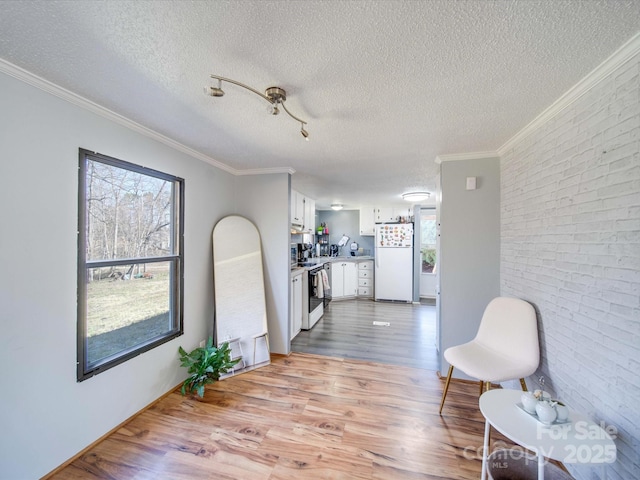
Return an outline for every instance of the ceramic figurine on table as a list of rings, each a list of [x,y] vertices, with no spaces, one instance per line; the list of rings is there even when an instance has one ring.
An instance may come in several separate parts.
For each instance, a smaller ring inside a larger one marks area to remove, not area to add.
[[[557,419],[555,419],[559,422],[564,422],[568,420],[569,414],[569,410],[567,406],[561,402],[560,402],[556,400],[555,403],[556,403],[555,407],[557,414]]]
[[[538,402],[538,398],[536,398],[533,392],[527,392],[523,392],[521,396],[521,400],[523,407],[525,411],[531,414],[536,414],[536,406]]]
[[[538,417],[541,422],[546,425],[550,425],[552,423],[556,420],[557,414],[555,407],[553,404],[546,401],[539,401],[536,406],[535,410]]]

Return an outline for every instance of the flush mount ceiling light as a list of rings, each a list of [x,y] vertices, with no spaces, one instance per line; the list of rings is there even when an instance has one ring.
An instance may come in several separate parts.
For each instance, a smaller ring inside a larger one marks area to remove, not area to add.
[[[213,97],[222,97],[225,93],[222,89],[222,81],[230,83],[246,89],[258,95],[270,103],[268,111],[271,115],[278,115],[280,112],[280,107],[292,118],[301,124],[301,128],[300,133],[306,141],[309,141],[309,132],[304,128],[307,122],[293,115],[285,106],[286,96],[286,91],[279,87],[270,87],[266,89],[264,94],[240,82],[227,78],[214,75],[210,75],[212,79],[218,80],[217,87],[209,87],[208,94]]]
[[[332,203],[331,208],[336,211],[343,209],[343,205],[341,204],[333,204]]]
[[[414,202],[419,202],[427,199],[431,196],[429,192],[422,191],[418,191],[416,192],[409,192],[402,194],[402,198],[407,201]]]

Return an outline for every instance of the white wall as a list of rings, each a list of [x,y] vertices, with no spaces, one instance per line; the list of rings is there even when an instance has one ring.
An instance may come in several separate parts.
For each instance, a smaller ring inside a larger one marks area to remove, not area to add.
[[[289,234],[290,230],[289,215],[289,174],[271,174],[255,176],[240,176],[236,178],[236,195],[237,213],[246,217],[256,225],[260,233],[263,249],[263,265],[265,277],[269,279],[265,284],[266,302],[270,348],[272,353],[288,354],[290,347],[288,330],[289,318],[289,279],[290,271],[289,252]]]
[[[0,162],[2,225],[0,240],[0,296],[2,333],[0,337],[0,382],[4,388],[0,400],[0,478],[27,479],[42,477],[180,382],[185,376],[178,363],[177,346],[192,348],[213,331],[212,230],[219,218],[237,212],[258,216],[258,212],[242,202],[234,203],[236,191],[261,186],[261,177],[235,177],[219,169],[0,72]],[[83,382],[76,383],[76,324],[78,147],[92,150],[185,178],[185,258],[184,335]],[[274,228],[262,226],[265,251],[277,250],[282,245],[283,268],[277,266],[280,254],[267,255],[267,272],[276,276],[267,308],[286,320],[287,292],[288,179],[286,175],[266,179],[265,196],[260,199],[260,209],[275,209],[267,217]],[[282,350],[281,342],[275,341],[274,349]],[[283,225],[281,237],[273,231]]]
[[[640,478],[640,409],[640,257],[640,55],[636,54],[582,97],[507,151],[502,157],[501,240],[501,290],[503,294],[520,297],[533,303],[538,311],[542,356],[540,369],[528,383],[534,383],[539,375],[545,375],[547,388],[574,408],[617,429],[618,462],[609,470],[607,478],[622,479]],[[599,478],[599,470],[570,468],[576,478]]]
[[[420,273],[420,298],[436,298],[436,275],[431,273]]]
[[[500,214],[500,178],[498,158],[479,159],[448,161],[442,162],[440,170],[440,190],[438,194],[437,214],[440,227],[437,275],[439,286],[437,298],[438,335],[440,362],[440,372],[446,375],[449,365],[442,354],[449,347],[469,341],[475,336],[484,310],[489,302],[499,294]],[[477,176],[477,190],[466,190],[466,177]],[[454,370],[454,377],[468,378],[458,370]]]

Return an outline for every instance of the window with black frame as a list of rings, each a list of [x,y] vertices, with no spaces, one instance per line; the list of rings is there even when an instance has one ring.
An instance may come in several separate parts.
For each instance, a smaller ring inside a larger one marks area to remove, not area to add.
[[[80,149],[79,162],[78,289],[78,315],[77,328],[78,356],[77,379],[82,381],[174,338],[183,333],[183,251],[184,181],[180,178],[103,155]]]

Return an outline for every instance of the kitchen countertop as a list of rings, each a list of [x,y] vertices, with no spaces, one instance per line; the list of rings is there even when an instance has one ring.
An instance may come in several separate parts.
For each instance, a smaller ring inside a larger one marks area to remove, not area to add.
[[[340,256],[336,257],[317,257],[306,260],[313,263],[312,265],[291,267],[292,272],[299,270],[309,270],[315,268],[319,265],[327,263],[342,262],[348,261],[349,262],[356,262],[369,260],[373,260],[375,258],[372,256]]]

